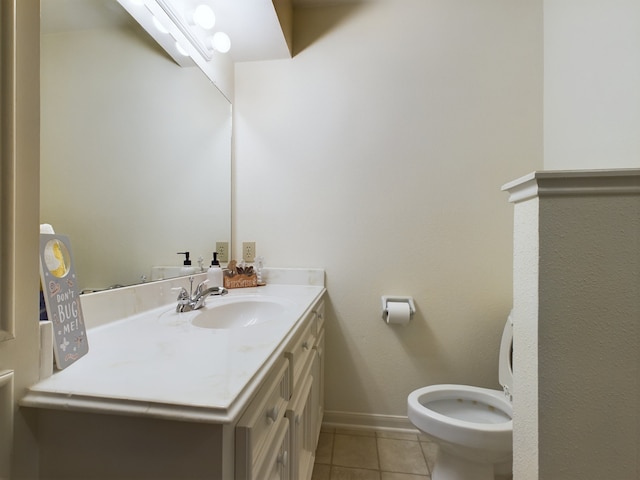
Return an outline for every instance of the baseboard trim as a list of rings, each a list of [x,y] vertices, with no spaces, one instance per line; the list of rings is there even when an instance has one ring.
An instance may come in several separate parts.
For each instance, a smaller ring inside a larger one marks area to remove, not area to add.
[[[366,414],[349,412],[331,411],[325,411],[322,424],[323,428],[340,428],[354,430],[371,430],[395,432],[410,433],[419,433],[419,430],[417,430],[406,416],[400,416],[373,414]]]

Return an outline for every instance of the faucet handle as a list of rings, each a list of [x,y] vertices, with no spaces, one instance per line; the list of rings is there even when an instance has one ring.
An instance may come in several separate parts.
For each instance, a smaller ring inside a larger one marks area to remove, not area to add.
[[[197,285],[194,294],[194,296],[199,296],[205,290],[208,283],[208,280],[204,280]]]
[[[177,299],[178,301],[187,300],[189,299],[189,294],[187,291],[184,287],[180,287],[180,290]]]

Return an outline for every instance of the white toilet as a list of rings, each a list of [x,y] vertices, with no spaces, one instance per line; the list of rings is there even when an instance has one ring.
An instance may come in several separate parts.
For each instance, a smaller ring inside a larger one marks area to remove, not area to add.
[[[513,377],[512,372],[513,330],[511,314],[505,325],[502,337],[499,360],[499,381],[503,387],[503,391],[463,385],[436,385],[420,388],[408,395],[408,417],[415,426],[432,438],[440,446],[431,480],[492,480],[503,475],[510,476],[512,467],[512,435],[513,431],[512,414]]]

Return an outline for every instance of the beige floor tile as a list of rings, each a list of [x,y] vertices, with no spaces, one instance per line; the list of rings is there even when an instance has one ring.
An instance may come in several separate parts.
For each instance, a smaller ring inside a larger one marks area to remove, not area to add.
[[[420,442],[421,447],[429,469],[429,472],[433,472],[433,468],[434,466],[438,448],[436,444],[432,442]]]
[[[381,472],[381,480],[427,480],[431,478],[426,475],[419,475],[399,473]]]
[[[406,473],[424,475],[428,475],[429,471],[419,442],[415,441],[401,440],[378,438],[377,441],[381,470],[387,472]]]
[[[330,480],[330,476],[331,466],[329,465],[315,464],[314,467],[311,480]]]
[[[380,473],[375,470],[341,467],[334,466],[332,468],[330,480],[381,480]]]
[[[334,444],[332,464],[345,467],[362,468],[377,470],[379,467],[376,444],[376,438],[374,437],[351,435],[344,435],[336,433],[334,437]]]
[[[513,480],[513,476],[511,475],[500,475],[496,474],[495,476],[495,480]]]
[[[377,438],[386,438],[402,440],[407,440],[418,441],[418,433],[392,432],[380,431],[376,432]]]
[[[332,454],[334,437],[334,433],[327,433],[321,431],[319,437],[318,443],[315,456],[315,463],[324,464],[330,465],[332,460]]]
[[[367,429],[358,429],[356,428],[352,429],[336,428],[335,433],[339,434],[348,435],[367,436],[372,437],[376,437],[376,431]]]

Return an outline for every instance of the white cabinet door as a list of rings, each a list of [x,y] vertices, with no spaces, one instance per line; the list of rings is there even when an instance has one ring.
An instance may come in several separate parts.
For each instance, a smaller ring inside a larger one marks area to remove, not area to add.
[[[325,336],[324,330],[319,333],[317,342],[314,348],[314,357],[311,372],[313,378],[312,391],[312,409],[313,413],[312,424],[313,446],[315,451],[320,433],[324,410],[324,342]]]
[[[289,424],[286,418],[283,418],[274,442],[277,447],[273,449],[273,453],[266,463],[265,473],[260,475],[259,479],[278,480],[290,480],[290,467],[289,463],[290,457],[289,453],[290,447],[290,431]]]
[[[278,362],[260,388],[236,425],[235,430],[235,480],[264,480],[264,465],[268,464],[274,447],[274,443],[281,441],[276,439],[282,424],[286,425],[285,412],[290,395],[290,388],[289,381],[290,377],[288,360],[283,357]]]
[[[305,380],[301,387],[294,395],[286,414],[289,420],[290,424],[291,458],[291,479],[302,480],[309,480],[312,473],[315,455],[315,444],[313,428],[312,389],[313,378],[309,375],[304,375]]]

